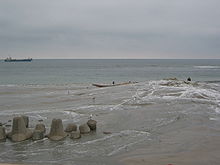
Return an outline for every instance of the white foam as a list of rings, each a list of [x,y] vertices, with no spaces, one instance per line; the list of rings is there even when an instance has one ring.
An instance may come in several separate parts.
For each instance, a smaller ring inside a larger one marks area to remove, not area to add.
[[[124,150],[127,149],[127,148],[139,143],[145,140],[146,139],[143,139],[136,141],[132,143],[130,143],[126,145],[124,145],[114,150],[107,155],[107,156],[111,156],[116,154],[120,152],[122,151],[120,150]]]
[[[43,117],[37,114],[39,114],[44,113],[48,113],[51,111],[47,110],[42,110],[34,111],[26,112],[22,111],[18,112],[14,112],[14,110],[10,111],[11,110],[7,110],[0,112],[1,117],[2,116],[15,115],[19,115],[24,114],[22,115],[26,114],[27,115],[31,114],[35,114],[37,115],[32,116],[33,118],[46,119],[46,117]]]
[[[96,107],[93,105],[90,105],[86,106],[81,106],[77,108],[78,110],[83,109],[90,109]]]
[[[218,107],[217,107],[213,110],[218,114],[220,114],[220,108]]]
[[[80,145],[86,145],[93,144],[98,142],[105,141],[114,137],[123,136],[134,136],[134,135],[136,136],[145,135],[149,136],[151,134],[148,132],[143,131],[131,130],[125,130],[121,131],[117,133],[113,133],[111,134],[98,139],[93,140],[82,143],[76,143],[71,146]],[[72,144],[67,144],[70,145]]]
[[[22,112],[25,114],[37,114],[48,113],[52,112],[49,110],[37,110],[33,111],[27,112]],[[20,113],[22,113],[21,111]]]
[[[215,66],[211,65],[209,66],[194,66],[194,68],[205,69],[220,69],[220,66]]]
[[[66,115],[71,115],[71,117],[74,117],[72,118],[77,117],[80,115],[78,113],[71,111],[64,111],[62,112],[68,114]]]
[[[24,161],[29,164],[29,163],[32,164],[57,164],[58,160],[39,160],[35,161],[28,160]],[[59,162],[62,162],[62,160],[59,160]]]
[[[37,143],[40,143],[44,141],[48,140],[48,138],[43,138],[43,139],[31,142],[31,143],[25,145],[27,146],[31,146]],[[49,149],[36,149],[39,151],[47,151],[51,149]],[[25,152],[27,151],[22,151]],[[34,151],[33,150],[33,152],[34,152]]]
[[[0,87],[17,87],[21,85],[11,84],[4,84],[6,85],[2,84],[1,83]]]
[[[219,121],[220,119],[220,118],[209,118],[209,120],[214,121]]]
[[[38,120],[42,119],[40,120],[46,120],[47,118],[48,117],[44,117],[38,114],[34,115],[29,115],[30,118],[33,118]]]
[[[119,109],[117,108],[128,102],[132,100],[131,99],[127,99],[125,100],[121,103],[110,108],[111,111],[117,109]]]
[[[187,84],[181,81],[174,81],[170,84],[168,83],[172,81],[163,80],[159,80],[161,81],[153,81],[149,82],[149,86],[151,87],[151,92],[142,98],[149,99],[155,99],[160,98],[167,99],[171,99],[171,100],[175,98],[177,99],[186,98],[190,98],[205,99],[214,101],[219,102],[220,100],[220,95],[219,91],[213,89],[203,88],[204,87],[199,85],[195,86],[192,84]],[[168,84],[172,86],[164,86],[164,84]],[[153,88],[153,92],[152,90]]]

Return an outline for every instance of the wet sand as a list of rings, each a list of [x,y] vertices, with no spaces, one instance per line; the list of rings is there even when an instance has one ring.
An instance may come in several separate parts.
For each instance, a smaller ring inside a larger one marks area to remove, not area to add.
[[[219,156],[220,150],[220,103],[220,85],[207,83],[197,83],[187,84],[181,81],[165,80],[160,81],[153,81],[125,86],[120,86],[112,88],[107,88],[83,87],[74,85],[67,88],[64,86],[58,86],[54,89],[43,86],[7,87],[0,87],[1,104],[0,117],[1,122],[5,123],[12,119],[16,115],[24,114],[30,117],[30,128],[34,128],[41,119],[46,126],[48,133],[53,118],[61,118],[65,128],[68,123],[74,122],[78,125],[85,123],[91,114],[98,123],[96,133],[89,134],[76,141],[66,138],[65,140],[55,143],[47,139],[38,142],[26,141],[19,143],[13,143],[8,140],[4,143],[0,143],[0,161],[3,163],[38,164],[70,164],[84,165],[88,164],[93,165],[122,165],[145,164],[166,165],[170,164],[175,165],[195,164],[202,165],[220,165],[220,160]],[[11,127],[7,127],[5,131],[9,132]],[[103,134],[103,132],[111,132],[108,134]],[[13,92],[6,95],[5,92]]]
[[[211,129],[207,126],[195,127],[187,128],[177,131],[170,132],[164,135],[160,136],[160,140],[158,144],[150,146],[142,147],[122,156],[118,157],[119,162],[126,165],[170,165],[219,165],[220,161],[220,133],[219,129]]]
[[[220,159],[219,154],[220,156],[220,133],[218,129],[210,128],[204,124],[200,126],[190,127],[183,128],[177,131],[169,131],[165,134],[162,134],[159,138],[158,142],[154,142],[152,139],[152,144],[140,147],[128,153],[123,154],[115,157],[113,157],[114,161],[110,161],[115,164],[122,165],[178,165],[219,165]],[[14,164],[10,164],[0,163],[0,165],[16,165]]]

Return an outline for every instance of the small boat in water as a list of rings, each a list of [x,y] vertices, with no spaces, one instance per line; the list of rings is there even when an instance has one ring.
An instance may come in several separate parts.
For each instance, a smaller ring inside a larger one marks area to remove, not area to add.
[[[32,60],[32,58],[22,59],[14,59],[10,57],[7,58],[3,61],[8,62],[31,62]]]
[[[93,86],[100,87],[100,88],[103,87],[111,87],[123,85],[134,84],[138,82],[129,82],[131,81],[122,83],[114,84],[92,84]]]
[[[93,86],[100,87],[109,87],[116,86],[116,83],[115,85],[111,84],[92,84]]]

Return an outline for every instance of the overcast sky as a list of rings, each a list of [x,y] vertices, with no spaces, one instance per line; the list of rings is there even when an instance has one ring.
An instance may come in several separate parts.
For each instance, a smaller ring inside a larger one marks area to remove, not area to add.
[[[182,58],[220,58],[220,0],[0,0],[0,58],[5,58],[9,56],[17,58],[31,57],[34,58]]]

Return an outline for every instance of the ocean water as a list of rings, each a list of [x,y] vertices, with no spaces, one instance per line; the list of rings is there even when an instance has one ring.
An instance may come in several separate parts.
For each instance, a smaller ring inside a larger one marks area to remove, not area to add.
[[[14,143],[9,140],[0,143],[0,162],[7,163],[42,164],[76,164],[81,165],[92,164],[121,164],[116,158],[140,148],[149,148],[150,153],[156,153],[156,148],[162,144],[166,146],[157,154],[182,152],[186,152],[190,151],[197,146],[205,145],[204,140],[210,137],[220,137],[220,60],[33,60],[33,62],[27,63],[0,63],[0,122],[5,125],[7,133],[11,131],[12,122],[10,121],[13,117],[21,115],[28,115],[30,120],[30,129],[34,129],[35,126],[41,119],[46,126],[48,134],[50,130],[50,125],[53,118],[58,118],[62,119],[64,127],[69,123],[83,124],[87,121],[90,115],[98,122],[97,127],[97,131],[87,135],[83,135],[81,139],[73,140],[68,137],[65,140],[57,142],[51,141],[46,138],[39,141],[35,141],[29,140],[17,143]],[[116,82],[134,81],[139,83],[105,88],[98,88],[91,85],[93,83],[110,83],[114,80]],[[181,134],[181,132],[186,132],[181,140],[172,142],[172,145],[165,143],[163,137],[171,135],[174,136]],[[215,157],[213,161],[216,165],[220,163],[219,158]],[[189,82],[184,81],[187,77],[191,77],[193,81]],[[108,132],[111,134],[105,134],[102,132]]]
[[[25,62],[7,63],[3,61],[0,62],[0,85],[16,84],[23,85],[33,84],[37,85],[44,84],[62,84],[85,83],[90,84],[94,82],[103,82],[108,83],[113,81],[134,81],[159,80],[168,77],[176,77],[181,79],[185,79],[190,76],[193,80],[198,81],[219,81],[220,79],[219,73],[220,69],[220,60],[34,60],[31,62]]]

